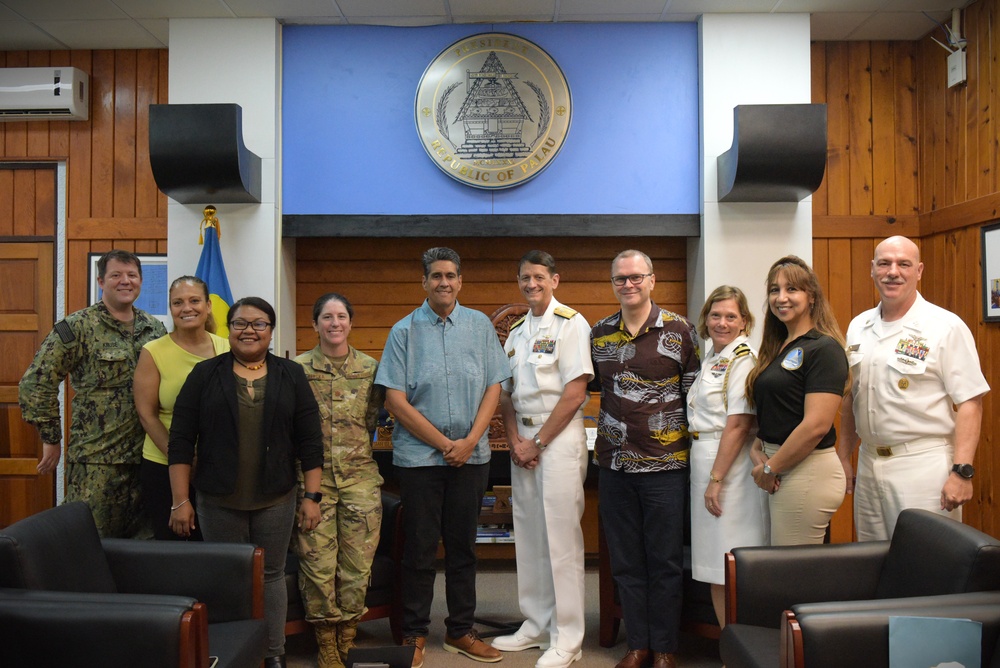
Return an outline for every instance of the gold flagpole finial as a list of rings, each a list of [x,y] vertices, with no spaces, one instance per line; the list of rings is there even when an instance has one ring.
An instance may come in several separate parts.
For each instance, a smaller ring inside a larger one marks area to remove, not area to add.
[[[216,216],[217,210],[214,205],[209,205],[204,208],[203,215],[203,219],[200,224],[199,245],[203,244],[204,234],[205,227],[215,227],[219,239],[221,239],[221,227],[220,222]]]

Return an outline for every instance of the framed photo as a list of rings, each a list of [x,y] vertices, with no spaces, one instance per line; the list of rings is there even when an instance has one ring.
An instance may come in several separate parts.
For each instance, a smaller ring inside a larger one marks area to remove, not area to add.
[[[169,330],[173,324],[169,309],[169,286],[167,262],[167,254],[157,254],[155,255],[138,255],[142,268],[143,280],[140,295],[133,305],[160,320]],[[104,253],[90,253],[88,257],[88,282],[90,289],[88,304],[93,304],[100,300],[102,295],[97,280],[98,276],[97,263]]]
[[[1000,322],[1000,222],[992,225],[982,227],[982,237],[981,242],[983,281],[983,308],[984,322]]]

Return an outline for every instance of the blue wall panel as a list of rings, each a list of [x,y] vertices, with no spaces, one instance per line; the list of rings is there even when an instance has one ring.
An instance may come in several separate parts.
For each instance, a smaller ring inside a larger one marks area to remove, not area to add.
[[[508,24],[414,28],[311,26],[285,26],[283,33],[283,213],[287,215],[503,214],[698,214],[699,206],[697,28],[693,23],[651,24]],[[573,95],[574,113],[567,141],[555,160],[531,182],[503,191],[480,191],[451,179],[429,160],[417,136],[413,116],[415,90],[427,64],[454,41],[480,32],[509,32],[529,39],[550,53],[565,73]]]

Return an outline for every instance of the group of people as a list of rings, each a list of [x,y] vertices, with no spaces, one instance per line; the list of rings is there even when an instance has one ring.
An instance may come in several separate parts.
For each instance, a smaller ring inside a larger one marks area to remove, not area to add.
[[[561,280],[551,254],[531,250],[519,261],[516,282],[529,308],[502,346],[488,317],[461,305],[462,261],[452,248],[431,248],[422,255],[424,303],[393,326],[379,363],[348,344],[354,313],[348,298],[333,292],[318,299],[311,314],[319,345],[291,361],[269,353],[276,313],[265,300],[249,296],[231,305],[228,340],[214,335],[208,287],[198,278],[182,276],[170,286],[171,332],[133,305],[142,285],[141,263],[132,253],[111,250],[98,264],[101,301],[56,323],[20,383],[23,418],[38,427],[44,444],[39,473],[54,471],[60,455],[59,382],[69,374],[74,389],[65,499],[87,501],[103,536],[174,538],[251,542],[264,547],[268,666],[284,666],[285,558],[290,541],[298,555],[306,619],[314,624],[321,667],[343,666],[356,633],[379,532],[381,475],[372,457],[371,440],[382,405],[394,416],[393,462],[404,511],[402,586],[404,644],[414,648],[412,668],[421,668],[429,629],[438,547],[443,544],[447,609],[444,649],[483,662],[501,661],[504,652],[542,649],[535,668],[565,668],[580,659],[584,633],[584,546],[581,525],[588,454],[583,414],[589,390],[601,392],[594,459],[599,468],[600,511],[626,627],[628,651],[616,668],[673,668],[679,643],[685,524],[690,523],[693,577],[710,585],[717,616],[723,624],[723,554],[738,546],[820,543],[846,494],[853,493],[858,540],[887,540],[902,509],[917,506],[957,517],[970,498],[986,383],[969,329],[957,316],[925,301],[916,290],[923,268],[916,243],[894,236],[876,246],[871,272],[881,303],[853,320],[844,338],[813,270],[795,255],[781,258],[770,268],[760,352],[749,343],[755,319],[740,288],[722,285],[709,295],[695,325],[652,302],[656,276],[650,258],[639,250],[622,251],[611,263],[611,282],[620,310],[594,324],[553,296]],[[489,423],[499,403],[510,453],[519,604],[525,621],[514,633],[486,642],[475,631],[476,527],[490,469]],[[702,360],[700,339],[710,342]]]
[[[232,303],[227,316],[228,338],[217,337],[207,284],[195,276],[180,276],[169,287],[169,308],[174,327],[168,335],[159,321],[133,306],[142,289],[142,263],[134,254],[113,249],[97,262],[101,301],[58,322],[19,383],[23,419],[37,426],[44,442],[39,473],[52,473],[60,458],[61,425],[58,402],[58,384],[68,374],[74,391],[66,472],[66,501],[87,501],[101,536],[246,542],[264,547],[265,615],[268,635],[267,666],[283,666],[287,594],[284,582],[285,559],[291,543],[300,560],[299,579],[307,620],[314,624],[323,667],[343,666],[365,609],[364,600],[380,529],[382,480],[371,454],[371,440],[384,394],[374,383],[377,362],[348,344],[354,309],[344,296],[329,292],[315,303],[312,322],[320,340],[315,348],[291,361],[269,353],[276,315],[268,301],[250,296]]]

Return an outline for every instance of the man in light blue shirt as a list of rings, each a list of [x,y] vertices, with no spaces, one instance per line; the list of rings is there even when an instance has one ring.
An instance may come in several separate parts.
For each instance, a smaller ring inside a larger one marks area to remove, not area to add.
[[[421,668],[433,594],[436,553],[439,540],[443,542],[446,555],[446,594],[449,612],[444,649],[483,662],[500,661],[502,654],[481,640],[473,627],[476,602],[475,578],[476,570],[475,539],[481,501],[488,482],[490,453],[487,431],[498,404],[501,382],[511,377],[509,365],[491,322],[484,314],[458,305],[457,296],[462,286],[461,260],[453,249],[438,247],[424,252],[422,285],[428,296],[423,305],[394,325],[388,338],[375,381],[386,388],[386,408],[394,415],[393,460],[405,511],[402,573],[403,623],[404,644],[415,646],[412,668]]]

